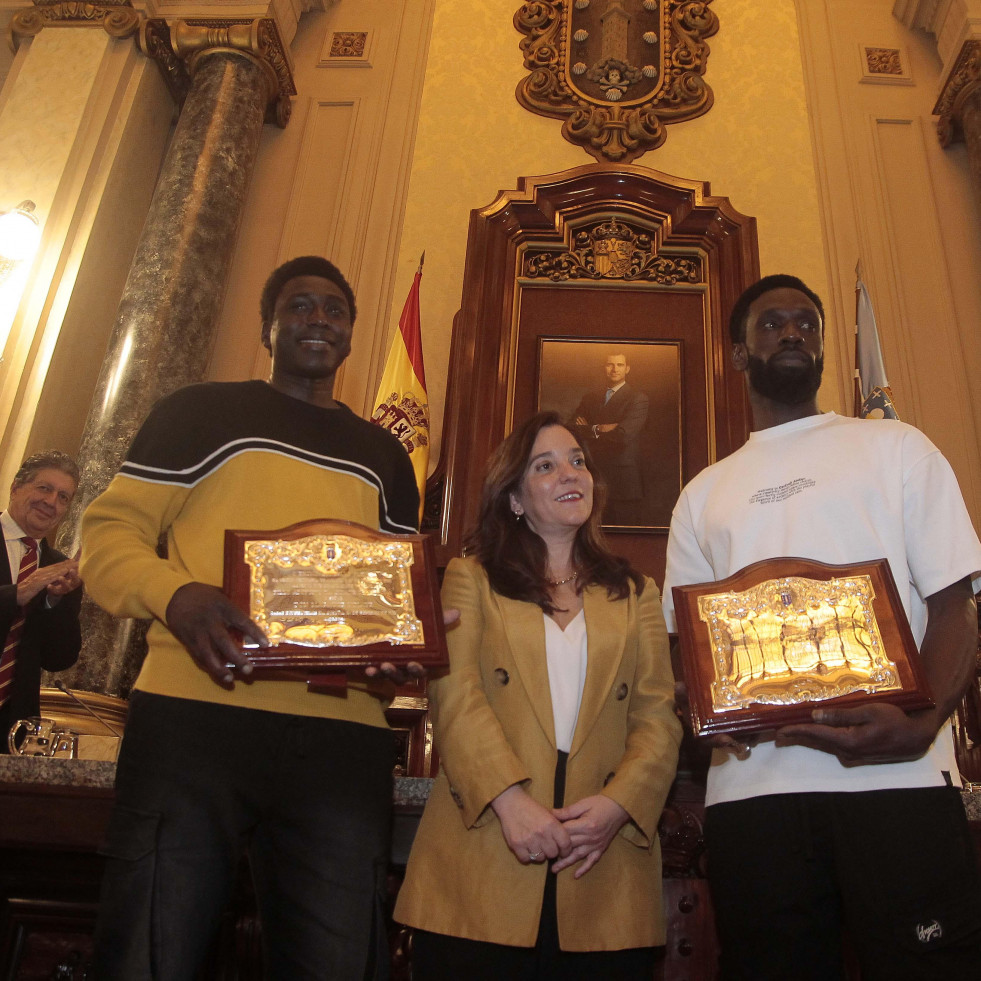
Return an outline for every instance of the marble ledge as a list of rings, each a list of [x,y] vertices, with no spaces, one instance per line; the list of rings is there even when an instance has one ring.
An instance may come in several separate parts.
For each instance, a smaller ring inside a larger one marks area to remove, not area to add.
[[[109,761],[59,759],[0,755],[0,785],[42,786],[54,789],[77,788],[91,790],[113,790],[116,763]],[[421,808],[425,805],[432,781],[428,778],[396,777],[392,802],[396,807],[408,809]]]
[[[13,784],[21,786],[42,785],[54,788],[81,788],[93,790],[113,790],[115,762],[102,761],[54,759],[0,755],[0,784]],[[432,782],[430,778],[406,777],[395,777],[393,800],[394,806],[405,809],[420,809],[425,805]],[[974,784],[961,791],[968,820],[981,822],[981,784]]]

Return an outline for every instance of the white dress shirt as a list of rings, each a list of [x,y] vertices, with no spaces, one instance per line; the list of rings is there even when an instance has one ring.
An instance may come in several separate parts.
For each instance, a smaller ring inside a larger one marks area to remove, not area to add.
[[[587,662],[587,637],[584,611],[580,610],[564,630],[549,616],[543,614],[545,622],[546,655],[557,749],[566,753],[570,751],[585,683]]]

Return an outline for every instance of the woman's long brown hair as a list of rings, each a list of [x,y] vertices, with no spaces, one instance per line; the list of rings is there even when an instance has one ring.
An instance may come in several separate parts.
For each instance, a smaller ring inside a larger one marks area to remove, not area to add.
[[[478,522],[466,538],[464,552],[475,556],[483,566],[493,589],[505,597],[536,603],[546,614],[555,612],[546,580],[547,549],[544,540],[529,528],[525,518],[516,519],[511,510],[510,495],[519,491],[537,437],[543,429],[553,426],[567,428],[556,412],[542,412],[533,416],[519,426],[499,445],[491,456],[482,489]],[[596,471],[586,447],[582,447],[587,467],[594,480],[593,509],[588,519],[577,531],[573,546],[572,561],[578,573],[576,585],[580,593],[588,584],[605,586],[611,599],[627,598],[632,583],[638,596],[644,588],[644,578],[623,558],[611,552],[601,531],[601,516],[606,497],[606,484]]]

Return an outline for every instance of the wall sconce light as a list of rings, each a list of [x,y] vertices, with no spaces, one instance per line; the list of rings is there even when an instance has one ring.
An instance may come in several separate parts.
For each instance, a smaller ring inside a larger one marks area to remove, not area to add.
[[[41,234],[39,221],[34,212],[36,206],[33,201],[24,200],[15,208],[0,214],[0,285],[4,282],[18,265],[26,259],[30,259],[37,249]]]

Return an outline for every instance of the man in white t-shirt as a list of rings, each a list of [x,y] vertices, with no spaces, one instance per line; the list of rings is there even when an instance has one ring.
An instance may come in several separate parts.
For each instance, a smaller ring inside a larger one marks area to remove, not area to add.
[[[959,782],[948,720],[972,675],[978,632],[972,582],[981,569],[981,548],[949,464],[921,432],[900,422],[860,420],[819,413],[816,400],[823,364],[824,311],[820,299],[794,276],[769,276],[748,289],[735,304],[730,321],[733,368],[746,374],[754,430],[746,445],[691,480],[673,510],[663,602],[669,630],[675,631],[672,586],[723,579],[755,561],[782,556],[800,556],[836,565],[888,558],[937,705],[936,709],[908,714],[889,704],[814,710],[811,723],[785,727],[745,745],[730,737],[716,737],[706,796],[709,869],[726,980],[842,979],[842,931],[862,966],[862,979],[975,978],[981,971],[981,880],[957,787]]]

